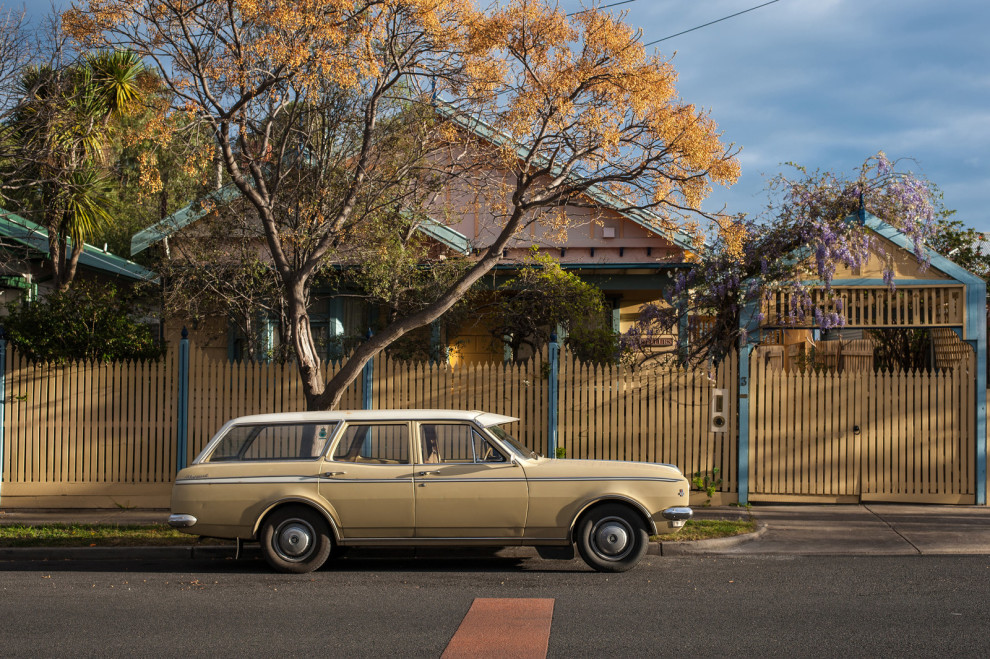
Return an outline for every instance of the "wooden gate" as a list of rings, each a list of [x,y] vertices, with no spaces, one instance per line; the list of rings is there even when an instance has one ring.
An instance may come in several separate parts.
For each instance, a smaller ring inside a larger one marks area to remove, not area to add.
[[[953,368],[934,372],[783,372],[757,348],[752,361],[750,391],[750,501],[814,501],[835,503],[870,501],[944,503],[975,503],[975,391],[974,387],[975,357],[971,352]]]

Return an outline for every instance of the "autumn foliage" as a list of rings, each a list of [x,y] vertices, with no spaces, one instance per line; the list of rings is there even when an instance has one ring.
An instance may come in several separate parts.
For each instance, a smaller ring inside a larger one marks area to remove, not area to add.
[[[593,206],[592,197],[608,196],[614,209],[642,211],[663,230],[673,230],[701,214],[701,203],[714,184],[732,184],[740,172],[731,146],[725,146],[711,117],[678,97],[672,63],[643,47],[639,33],[609,11],[594,9],[568,16],[548,0],[516,0],[482,8],[467,0],[83,0],[67,13],[64,24],[74,37],[91,47],[130,49],[157,66],[172,96],[168,110],[205,126],[214,135],[225,173],[256,212],[289,306],[290,333],[311,408],[332,407],[366,361],[409,331],[435,321],[500,261],[503,248],[515,234],[536,221],[560,229],[569,225],[568,207]],[[412,215],[445,216],[435,201],[441,189],[474,185],[486,189],[487,211],[500,234],[427,305],[390,323],[360,347],[330,383],[325,383],[311,334],[306,304],[314,278],[366,224]],[[472,121],[483,131],[464,130]]]

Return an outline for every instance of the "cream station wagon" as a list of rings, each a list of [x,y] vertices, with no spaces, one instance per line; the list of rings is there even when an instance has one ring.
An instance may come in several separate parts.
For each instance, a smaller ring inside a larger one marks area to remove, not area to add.
[[[265,558],[275,570],[300,573],[315,570],[325,562],[336,547],[357,546],[466,545],[562,547],[572,555],[574,543],[587,564],[598,571],[615,572],[631,569],[646,553],[649,535],[679,529],[690,516],[688,482],[677,466],[649,463],[552,459],[539,456],[511,436],[502,426],[519,419],[476,411],[424,410],[375,410],[257,415],[231,419],[209,442],[190,467],[180,470],[173,488],[169,523],[184,532],[204,536],[259,541]]]

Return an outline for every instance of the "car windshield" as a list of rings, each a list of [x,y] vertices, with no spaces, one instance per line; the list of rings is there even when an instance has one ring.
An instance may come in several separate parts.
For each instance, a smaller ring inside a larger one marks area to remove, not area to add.
[[[525,459],[535,459],[541,456],[528,448],[499,426],[495,425],[486,428],[505,444],[518,457]]]

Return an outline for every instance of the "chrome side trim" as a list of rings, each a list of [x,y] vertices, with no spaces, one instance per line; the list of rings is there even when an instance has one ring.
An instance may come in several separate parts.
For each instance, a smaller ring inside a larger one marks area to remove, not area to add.
[[[183,478],[175,481],[175,485],[210,484],[259,484],[282,483],[303,483],[319,481],[321,476],[313,475],[298,475],[296,476],[252,476],[230,477],[195,477]]]
[[[693,510],[688,507],[671,507],[662,511],[662,515],[665,519],[675,521],[685,521],[691,519],[693,516]]]
[[[572,482],[593,481],[597,482],[602,481],[642,481],[665,482],[680,482],[684,479],[679,478],[657,477],[627,477],[621,476],[615,477],[601,476],[599,477],[570,477],[558,478],[554,477],[534,478],[527,479],[530,481],[539,482]]]
[[[451,477],[445,477],[441,474],[431,477],[420,477],[415,480],[420,483],[471,483],[475,482],[480,483],[488,482],[497,483],[512,483],[519,482],[526,483],[528,479],[522,478],[473,478]]]
[[[188,528],[194,526],[198,521],[195,516],[187,514],[178,514],[172,513],[167,520],[168,525],[174,528]]]
[[[175,485],[205,484],[259,484],[316,482],[323,483],[404,483],[413,482],[413,477],[401,478],[328,478],[318,475],[296,476],[213,477],[198,476],[183,478],[175,481]],[[680,482],[680,479],[657,477],[566,477],[562,478],[552,477],[534,478],[516,477],[510,478],[488,477],[473,478],[457,477],[444,477],[441,472],[436,477],[415,479],[421,482],[548,482]]]
[[[413,483],[412,475],[406,478],[378,479],[360,479],[328,478],[315,476],[268,476],[246,477],[189,478],[176,481],[175,485],[208,484],[265,484],[288,483],[307,483],[311,482],[326,483]]]
[[[391,483],[410,484],[414,482],[412,477],[406,478],[380,479],[366,479],[328,478],[319,478],[320,485],[331,483],[343,484],[347,483],[356,484],[364,484],[371,483],[384,484]]]
[[[474,478],[460,477],[444,477],[442,470],[435,478],[417,479],[417,481],[426,481],[469,482],[644,482],[672,482],[677,483],[683,480],[679,478],[653,477],[600,477],[596,476],[590,477],[531,477],[525,478],[521,477],[511,478],[485,477]],[[435,469],[439,466],[434,464],[429,466]],[[439,465],[441,469],[445,465]]]

